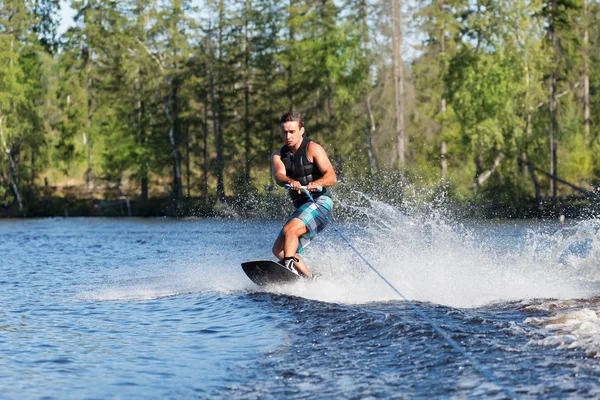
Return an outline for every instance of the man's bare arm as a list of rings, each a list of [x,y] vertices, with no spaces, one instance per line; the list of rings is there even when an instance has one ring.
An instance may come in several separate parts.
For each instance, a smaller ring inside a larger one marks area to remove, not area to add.
[[[278,186],[283,186],[286,184],[290,184],[293,188],[298,188],[301,186],[299,182],[291,179],[286,174],[286,169],[284,164],[279,153],[280,152],[274,152],[271,157],[272,171],[273,177]]]
[[[307,152],[308,153],[309,161],[312,157],[312,162],[317,166],[323,175],[321,178],[313,182],[309,183],[308,188],[310,190],[317,190],[318,187],[326,187],[333,186],[337,181],[337,177],[332,165],[325,151],[322,146],[312,141]]]

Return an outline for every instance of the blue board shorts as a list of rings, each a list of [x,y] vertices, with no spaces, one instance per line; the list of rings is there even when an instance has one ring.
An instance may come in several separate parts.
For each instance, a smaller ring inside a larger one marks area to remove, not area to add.
[[[312,239],[328,225],[328,219],[331,218],[333,206],[333,200],[329,197],[324,195],[319,197],[315,200],[316,204],[311,201],[309,201],[298,208],[289,218],[286,223],[295,218],[301,219],[307,227],[309,232],[299,238],[299,245],[297,253],[301,253],[308,245]]]

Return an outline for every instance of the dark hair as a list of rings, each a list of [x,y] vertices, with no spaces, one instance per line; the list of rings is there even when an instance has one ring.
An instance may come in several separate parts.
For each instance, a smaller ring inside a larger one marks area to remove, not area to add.
[[[286,122],[292,122],[294,121],[298,123],[300,129],[304,127],[304,123],[303,118],[300,113],[294,112],[292,111],[285,114],[281,117],[280,122],[280,126],[284,124]]]

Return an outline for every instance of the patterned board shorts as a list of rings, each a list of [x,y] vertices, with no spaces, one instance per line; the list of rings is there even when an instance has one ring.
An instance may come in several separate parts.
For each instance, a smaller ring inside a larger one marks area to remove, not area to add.
[[[295,211],[290,217],[286,223],[295,218],[301,219],[307,227],[309,232],[299,238],[299,245],[297,253],[300,253],[307,247],[311,240],[327,226],[328,222],[332,215],[333,203],[330,197],[326,196],[320,196],[315,200],[316,204],[311,201],[304,204]]]

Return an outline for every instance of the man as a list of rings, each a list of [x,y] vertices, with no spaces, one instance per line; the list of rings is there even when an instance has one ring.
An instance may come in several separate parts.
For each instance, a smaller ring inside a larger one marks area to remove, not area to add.
[[[284,226],[278,236],[273,246],[273,253],[285,267],[308,278],[312,278],[312,273],[299,256],[316,234],[322,231],[327,224],[331,214],[333,204],[327,187],[334,185],[338,181],[330,161],[322,146],[304,136],[304,122],[302,116],[294,111],[282,116],[280,122],[284,144],[281,148],[272,154],[272,172],[276,183],[280,186],[290,185],[293,189],[288,191],[296,209]],[[314,200],[315,204],[300,190],[300,186],[306,186]]]

